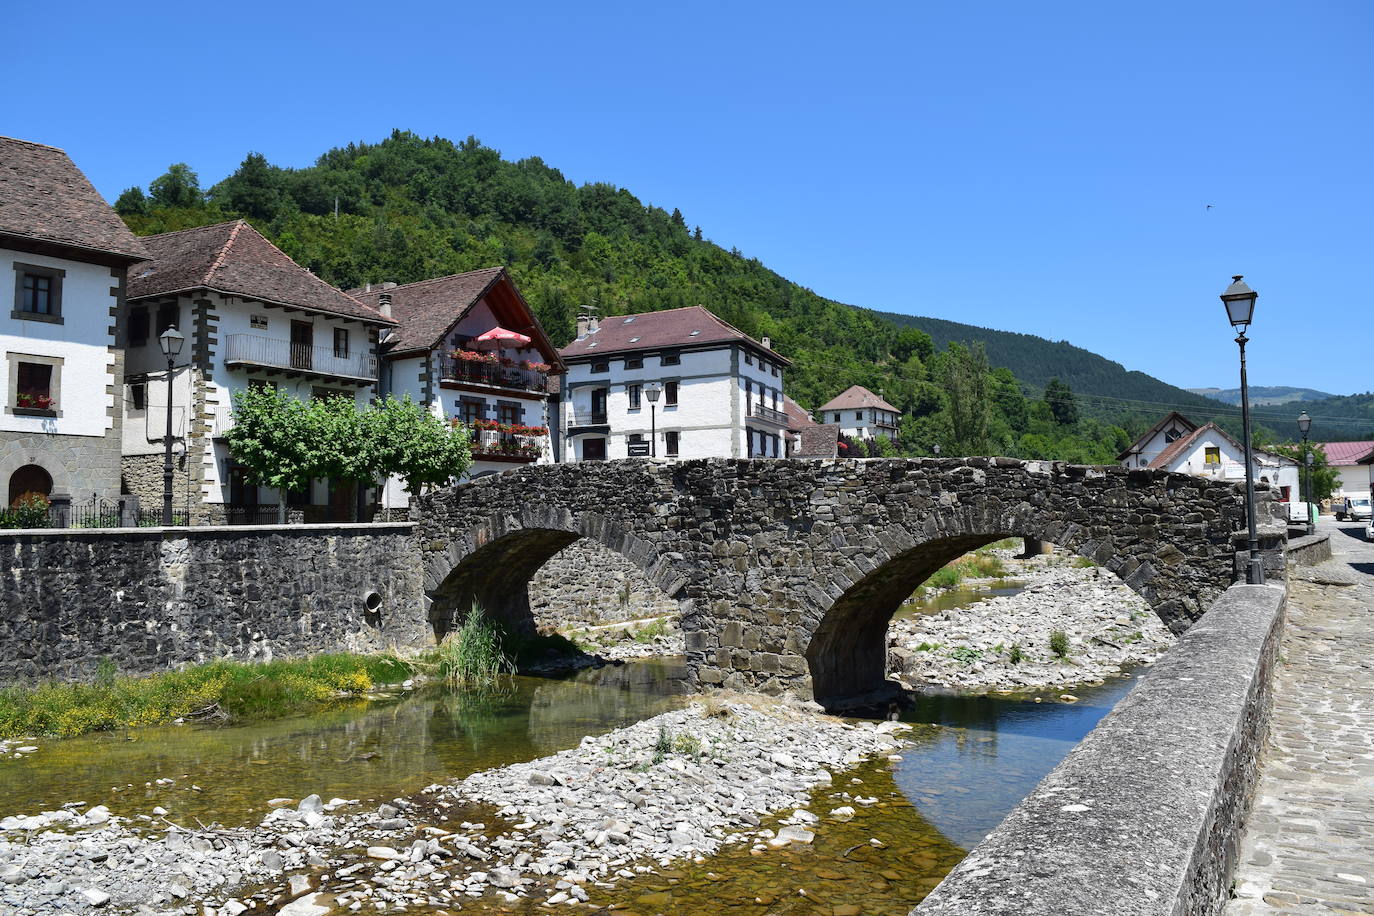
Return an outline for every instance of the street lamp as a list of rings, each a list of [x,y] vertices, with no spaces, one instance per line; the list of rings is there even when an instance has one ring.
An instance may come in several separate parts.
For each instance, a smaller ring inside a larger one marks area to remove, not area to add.
[[[645,385],[645,393],[650,403],[651,409],[651,457],[656,457],[656,404],[662,389],[662,384],[656,381],[651,381]]]
[[[1314,528],[1312,508],[1312,493],[1310,475],[1310,471],[1312,464],[1312,456],[1309,450],[1308,437],[1312,422],[1311,418],[1304,410],[1298,418],[1297,423],[1302,436],[1302,452],[1304,465],[1303,472],[1304,477],[1303,486],[1305,492],[1304,501],[1306,505],[1307,521],[1307,530],[1309,535],[1314,534]]]
[[[1256,515],[1251,434],[1245,349],[1247,341],[1246,331],[1253,318],[1257,293],[1243,282],[1243,275],[1233,275],[1233,281],[1220,297],[1226,308],[1231,325],[1238,329],[1237,342],[1240,354],[1241,397],[1246,487],[1246,504],[1248,536],[1247,584],[1264,585],[1265,577],[1259,550]]]
[[[174,362],[184,343],[184,336],[174,327],[169,327],[158,337],[160,347],[167,360],[167,398],[162,522],[163,526],[171,526],[173,519],[172,509],[173,493],[173,397],[172,393]]]

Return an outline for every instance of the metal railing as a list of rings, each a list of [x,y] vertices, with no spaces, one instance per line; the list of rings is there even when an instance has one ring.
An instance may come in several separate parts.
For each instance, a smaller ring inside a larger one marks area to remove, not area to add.
[[[570,426],[608,425],[608,416],[606,411],[582,410],[574,409],[571,415]]]
[[[115,498],[103,498],[93,495],[90,500],[72,501],[57,499],[50,503],[0,509],[0,529],[75,529],[137,527],[153,527],[162,525],[162,507],[140,508],[138,498],[131,496],[122,496]],[[174,513],[173,524],[183,526],[188,522],[184,510]]]
[[[490,430],[470,430],[472,452],[474,457],[479,458],[484,456],[536,461],[542,453],[546,436],[519,435]]]
[[[376,358],[363,352],[340,357],[332,347],[318,347],[295,343],[290,341],[245,334],[233,334],[224,339],[224,362],[229,363],[245,363],[287,370],[303,371],[321,375],[375,380],[377,376]]]
[[[446,356],[439,359],[440,380],[472,383],[519,390],[544,392],[547,388],[547,377],[545,373],[533,370],[502,366],[486,362],[468,361]]]
[[[771,408],[757,402],[752,405],[749,416],[770,421],[776,423],[784,425],[788,424],[787,414],[783,411]]]

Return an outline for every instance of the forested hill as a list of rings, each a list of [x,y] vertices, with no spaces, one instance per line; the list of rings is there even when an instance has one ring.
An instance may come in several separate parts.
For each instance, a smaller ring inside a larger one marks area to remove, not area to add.
[[[1066,382],[1084,402],[1085,409],[1110,416],[1121,413],[1128,402],[1143,402],[1134,406],[1167,410],[1169,405],[1186,413],[1193,410],[1201,416],[1210,416],[1217,406],[1212,400],[1166,383],[1145,373],[1125,369],[1122,365],[1063,340],[1053,341],[1034,335],[987,328],[941,319],[878,311],[880,316],[899,325],[918,328],[931,336],[935,345],[942,348],[951,342],[982,341],[992,364],[1009,368],[1020,380],[1038,392],[1054,377]]]
[[[556,344],[571,340],[578,311],[593,305],[605,316],[701,304],[754,337],[771,336],[775,348],[793,361],[787,392],[811,410],[851,385],[860,384],[882,394],[906,414],[899,449],[926,455],[938,444],[945,454],[994,454],[1106,463],[1170,404],[1220,406],[1076,348],[1032,337],[904,316],[888,316],[825,299],[767,269],[760,261],[713,243],[679,211],[644,204],[627,190],[603,183],[576,185],[537,157],[513,162],[472,138],[459,143],[397,131],[380,143],[356,143],[327,151],[310,168],[282,169],[251,152],[233,174],[204,190],[190,165],[176,164],[147,184],[121,193],[115,207],[136,233],[149,234],[246,217],[299,263],[341,288],[389,280],[402,283],[505,264]],[[1045,399],[1039,394],[1056,372],[1068,380]],[[983,340],[990,357],[956,342]],[[1133,406],[1131,399],[1160,402]]]

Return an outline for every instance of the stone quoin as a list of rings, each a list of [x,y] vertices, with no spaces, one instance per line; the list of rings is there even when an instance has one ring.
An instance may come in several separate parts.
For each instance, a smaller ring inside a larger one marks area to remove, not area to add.
[[[1232,537],[1243,521],[1243,493],[1234,484],[1157,471],[999,458],[804,461],[695,460],[671,463],[636,460],[527,468],[429,494],[412,506],[430,623],[440,638],[476,604],[514,629],[533,630],[528,582],[553,555],[584,537],[622,555],[679,604],[691,677],[696,685],[812,696],[823,703],[859,697],[884,688],[887,625],[896,608],[933,572],[969,550],[1012,535],[1051,542],[1105,566],[1140,594],[1174,633],[1186,631],[1236,578]]]

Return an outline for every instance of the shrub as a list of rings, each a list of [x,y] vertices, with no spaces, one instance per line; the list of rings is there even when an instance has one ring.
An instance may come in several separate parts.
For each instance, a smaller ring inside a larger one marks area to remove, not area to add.
[[[499,675],[511,673],[514,669],[512,661],[503,652],[502,635],[499,629],[485,614],[481,607],[474,603],[460,627],[446,635],[438,648],[438,673],[440,678],[455,686],[480,686],[492,684]]]
[[[1008,652],[1008,661],[1012,664],[1020,664],[1024,659],[1024,653],[1022,647],[1018,644],[1014,644]]]
[[[1056,630],[1051,633],[1049,641],[1049,646],[1052,653],[1059,658],[1066,658],[1069,654],[1069,640],[1067,634],[1061,630]]]

